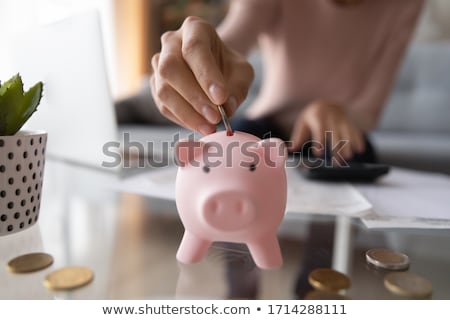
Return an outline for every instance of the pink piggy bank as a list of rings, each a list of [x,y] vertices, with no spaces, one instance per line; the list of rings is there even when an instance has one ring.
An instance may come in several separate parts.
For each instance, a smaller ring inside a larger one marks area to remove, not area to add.
[[[287,184],[285,166],[287,154],[284,142],[277,138],[261,140],[254,136],[243,132],[236,132],[228,136],[224,130],[204,137],[198,141],[184,140],[178,142],[175,149],[176,160],[179,167],[176,180],[176,205],[185,229],[184,235],[177,253],[177,258],[180,262],[188,264],[198,262],[203,258],[212,242],[218,241],[246,243],[256,265],[264,270],[282,266],[282,258],[277,237],[277,231],[285,212],[287,193]]]

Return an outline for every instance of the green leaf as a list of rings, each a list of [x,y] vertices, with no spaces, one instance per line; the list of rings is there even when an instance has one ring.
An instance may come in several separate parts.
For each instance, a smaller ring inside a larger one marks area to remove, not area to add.
[[[22,80],[19,73],[0,86],[0,135],[14,135],[25,123],[36,110],[42,98],[43,83],[39,82],[32,87],[28,91],[24,93]]]

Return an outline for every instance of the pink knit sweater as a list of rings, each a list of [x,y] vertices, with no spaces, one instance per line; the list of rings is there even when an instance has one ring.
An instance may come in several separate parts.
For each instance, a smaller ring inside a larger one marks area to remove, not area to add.
[[[273,113],[288,114],[286,127],[291,127],[296,118],[295,114],[309,102],[319,99],[328,100],[343,106],[362,129],[369,130],[375,127],[394,80],[398,68],[422,7],[423,0],[362,0],[359,4],[351,6],[338,5],[332,0],[233,0],[229,12],[218,30],[219,34],[226,43],[234,49],[244,54],[248,53],[255,45],[259,45],[264,63],[263,82],[260,94],[248,111],[249,116],[255,118]],[[287,108],[295,104],[295,108]]]

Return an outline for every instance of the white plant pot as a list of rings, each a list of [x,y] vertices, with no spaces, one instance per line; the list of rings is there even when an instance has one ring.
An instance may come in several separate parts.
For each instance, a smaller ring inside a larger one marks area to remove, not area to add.
[[[27,229],[33,225],[38,221],[41,197],[41,193],[45,162],[45,152],[47,140],[47,133],[40,131],[20,131],[16,135],[10,136],[0,136],[0,236],[7,235]]]

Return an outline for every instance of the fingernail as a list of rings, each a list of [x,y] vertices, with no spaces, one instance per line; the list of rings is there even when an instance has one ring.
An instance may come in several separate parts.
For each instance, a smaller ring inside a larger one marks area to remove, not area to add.
[[[215,132],[215,128],[213,126],[205,124],[206,125],[200,125],[198,128],[198,132],[202,134],[203,135],[207,135]]]
[[[203,116],[211,123],[214,124],[216,124],[220,121],[218,113],[213,110],[212,107],[208,106],[203,106],[202,111]]]
[[[209,92],[213,100],[212,102],[216,104],[222,104],[226,97],[225,98],[225,94],[224,89],[219,86],[215,84],[212,84],[209,88]]]

